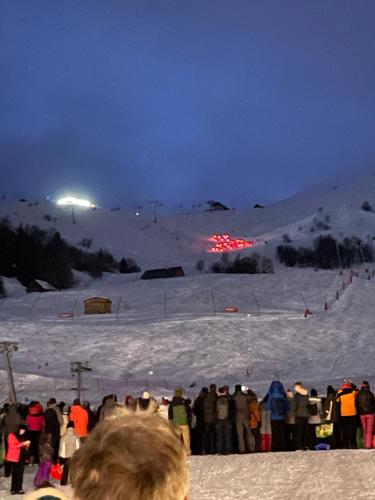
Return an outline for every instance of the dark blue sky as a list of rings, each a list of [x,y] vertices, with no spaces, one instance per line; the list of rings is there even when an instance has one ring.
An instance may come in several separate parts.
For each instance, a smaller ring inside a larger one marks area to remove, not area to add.
[[[233,206],[246,206],[257,201],[266,203],[288,196],[312,183],[348,170],[360,169],[375,163],[375,2],[371,0],[149,0],[2,0],[0,7],[0,149],[1,195],[41,197],[74,190],[86,193],[103,205],[141,203],[156,199],[168,204],[218,199]]]

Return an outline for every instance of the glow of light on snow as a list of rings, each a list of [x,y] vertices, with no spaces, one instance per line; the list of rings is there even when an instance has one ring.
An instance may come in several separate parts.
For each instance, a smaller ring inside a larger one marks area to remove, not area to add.
[[[66,196],[68,197],[61,198],[57,200],[57,204],[63,206],[63,205],[78,206],[82,207],[91,208],[95,206],[93,203],[88,200],[74,197],[72,196]]]
[[[223,234],[213,234],[209,239],[209,241],[213,242],[215,245],[208,249],[208,252],[213,253],[221,253],[231,251],[239,250],[253,246],[253,242],[238,238],[232,238],[227,232]]]

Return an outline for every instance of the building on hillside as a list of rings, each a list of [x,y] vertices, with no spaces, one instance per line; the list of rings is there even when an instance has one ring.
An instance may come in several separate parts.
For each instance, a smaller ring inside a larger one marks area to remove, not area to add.
[[[208,211],[217,211],[224,210],[228,210],[230,209],[223,204],[219,202],[211,200],[210,199],[207,203],[209,207],[207,210]]]
[[[99,297],[95,296],[97,297],[92,297],[84,300],[84,314],[107,314],[112,312],[112,301],[105,297]]]
[[[141,279],[155,279],[164,278],[181,277],[185,276],[182,266],[177,267],[164,268],[147,270],[142,274]]]
[[[39,293],[45,292],[56,291],[56,288],[52,286],[52,285],[45,281],[37,279],[33,279],[29,284],[26,288],[26,289],[28,293],[35,292],[41,292]]]

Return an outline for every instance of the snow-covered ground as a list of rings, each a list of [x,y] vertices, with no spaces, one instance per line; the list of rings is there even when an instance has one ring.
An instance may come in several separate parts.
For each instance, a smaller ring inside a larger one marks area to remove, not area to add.
[[[191,490],[189,500],[235,500],[239,499],[250,500],[333,500],[370,500],[375,498],[375,450],[359,450],[353,451],[338,450],[321,452],[269,453],[262,454],[203,457],[190,457]],[[0,500],[6,500],[12,498],[21,500],[22,496],[8,494],[10,481],[0,478]],[[32,488],[32,480],[37,469],[30,467],[26,469],[24,486],[29,492]],[[72,495],[70,487],[62,487],[58,485],[70,499]]]
[[[17,391],[21,400],[36,398],[43,400],[52,396],[68,401],[73,397],[70,361],[87,360],[93,371],[85,376],[86,398],[98,403],[104,394],[115,391],[121,398],[128,393],[138,394],[147,388],[159,396],[171,394],[176,386],[183,386],[192,397],[201,386],[212,382],[250,385],[262,395],[273,378],[280,378],[287,386],[300,379],[324,392],[327,383],[338,384],[343,378],[374,379],[373,356],[375,341],[372,331],[375,281],[355,277],[352,284],[342,291],[342,284],[349,281],[348,272],[341,276],[336,271],[280,270],[272,275],[204,275],[167,280],[135,281],[130,276],[110,275],[84,289],[40,294],[16,295],[0,301],[0,339],[19,341],[19,351],[13,355],[12,363],[14,367]],[[113,313],[109,315],[83,315],[83,299],[95,295],[105,295],[113,300]],[[5,369],[0,372],[0,396],[4,401],[7,396]],[[333,301],[338,289],[341,297],[328,312],[324,311],[324,303]],[[225,305],[239,307],[239,313],[223,313]],[[304,319],[305,300],[313,315]],[[73,318],[61,318],[61,313],[74,312]]]
[[[85,398],[97,404],[105,394],[116,392],[121,401],[126,394],[139,395],[146,387],[156,396],[170,396],[176,386],[183,386],[190,397],[194,397],[202,386],[212,382],[249,385],[262,397],[274,377],[291,387],[297,379],[323,393],[328,383],[336,386],[349,377],[359,384],[364,379],[375,385],[374,354],[375,350],[374,315],[375,279],[362,268],[351,284],[348,273],[307,269],[287,269],[275,263],[275,275],[230,275],[198,274],[194,267],[197,259],[204,258],[207,266],[219,257],[206,252],[209,245],[208,238],[212,233],[225,232],[255,241],[255,251],[273,258],[275,249],[287,232],[295,245],[308,244],[319,234],[332,234],[339,237],[356,235],[370,242],[375,234],[375,215],[360,208],[365,199],[375,207],[375,178],[372,172],[367,177],[319,186],[265,209],[182,215],[163,215],[155,225],[150,215],[121,210],[113,212],[100,208],[94,211],[77,211],[77,224],[72,224],[71,213],[50,203],[0,203],[0,216],[8,215],[14,223],[35,224],[45,229],[55,228],[74,245],[84,238],[93,238],[93,249],[106,248],[119,257],[133,257],[143,268],[183,264],[187,277],[143,282],[138,275],[105,274],[101,280],[94,280],[80,273],[75,273],[80,282],[73,290],[30,295],[13,279],[4,279],[8,297],[0,301],[0,340],[19,341],[19,350],[12,357],[17,393],[21,402],[37,398],[43,402],[52,396],[70,403],[74,395],[75,382],[70,373],[70,361],[88,361],[93,371],[84,375]],[[375,498],[374,452],[324,452],[221,457],[191,457],[192,499],[267,498],[330,499]],[[83,315],[83,300],[94,295],[107,296],[112,300],[112,315]],[[6,371],[0,361],[0,398],[3,403],[7,398]],[[316,220],[329,221],[330,231],[315,231]],[[226,305],[239,308],[238,314],[223,313]],[[313,312],[312,316],[304,318],[306,306]],[[0,498],[7,498],[6,492],[0,492]],[[325,301],[332,307],[324,311]],[[9,488],[2,479],[0,486]],[[254,250],[246,249],[243,256]],[[32,477],[28,471],[28,485]]]

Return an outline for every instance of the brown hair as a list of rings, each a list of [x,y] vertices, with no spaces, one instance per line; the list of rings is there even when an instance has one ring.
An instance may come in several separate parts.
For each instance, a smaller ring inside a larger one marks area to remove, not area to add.
[[[79,500],[183,500],[188,496],[189,481],[186,455],[181,443],[166,421],[158,416],[152,415],[122,416],[107,418],[95,428],[72,458],[71,465],[71,481],[75,496]]]

